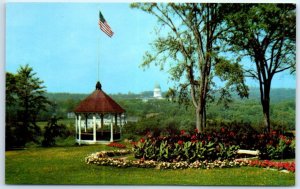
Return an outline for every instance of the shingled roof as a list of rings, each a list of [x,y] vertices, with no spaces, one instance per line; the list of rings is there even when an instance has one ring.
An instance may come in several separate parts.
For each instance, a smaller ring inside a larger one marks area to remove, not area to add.
[[[109,96],[103,91],[102,92],[102,88],[100,82],[98,81],[96,85],[96,90],[90,95],[82,101],[80,103],[75,109],[74,112],[77,113],[123,113],[126,111]]]

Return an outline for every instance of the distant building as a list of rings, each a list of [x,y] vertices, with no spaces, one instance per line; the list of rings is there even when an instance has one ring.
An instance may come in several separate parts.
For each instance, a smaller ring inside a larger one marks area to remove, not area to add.
[[[156,84],[154,88],[153,94],[153,98],[156,99],[163,99],[161,92],[161,88],[159,84]]]

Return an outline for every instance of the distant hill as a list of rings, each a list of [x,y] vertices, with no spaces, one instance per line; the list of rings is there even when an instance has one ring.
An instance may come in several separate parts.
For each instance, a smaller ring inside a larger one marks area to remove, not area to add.
[[[280,88],[275,88],[271,90],[271,100],[273,103],[280,102],[286,100],[292,100],[296,98],[296,89]],[[46,97],[47,97],[52,101],[64,101],[70,99],[77,101],[81,100],[88,96],[90,94],[85,94],[65,93],[46,93]],[[130,93],[130,92],[126,94],[122,93],[113,94],[109,94],[112,98],[121,99],[137,99],[150,98],[154,95],[152,91],[145,91],[143,92],[138,94],[134,93]],[[260,100],[260,92],[259,88],[250,88],[249,95],[249,99],[252,100]],[[237,94],[232,94],[233,98],[237,100],[238,99],[240,99]]]
[[[83,94],[67,93],[46,93],[46,97],[51,101],[64,101],[70,99],[76,100],[75,101],[84,99],[88,94]]]
[[[275,102],[273,103],[280,102],[286,100],[292,100],[296,98],[296,89],[284,88],[274,88],[272,89],[271,90],[271,102]],[[249,95],[250,93],[249,99],[260,100],[260,92],[259,88],[250,88],[250,90]]]

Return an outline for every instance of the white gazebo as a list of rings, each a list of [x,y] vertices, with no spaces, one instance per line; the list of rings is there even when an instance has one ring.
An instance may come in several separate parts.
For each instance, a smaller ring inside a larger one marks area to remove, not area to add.
[[[99,80],[96,85],[96,90],[81,102],[74,110],[75,114],[75,119],[76,141],[79,144],[89,144],[106,143],[115,141],[121,139],[121,130],[125,123],[125,110],[103,91]]]

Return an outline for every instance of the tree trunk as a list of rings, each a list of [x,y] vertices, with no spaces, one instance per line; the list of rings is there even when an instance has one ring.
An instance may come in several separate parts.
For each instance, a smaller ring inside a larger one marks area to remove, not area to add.
[[[196,127],[199,132],[203,132],[206,125],[206,115],[205,106],[201,106],[201,105],[197,107],[196,110]]]
[[[203,120],[202,118],[203,129],[207,128],[206,127],[206,106],[204,106],[203,111]]]
[[[201,127],[202,123],[201,124],[202,120],[202,116],[200,112],[200,108],[197,107],[196,110],[196,127],[198,131],[198,132],[202,131]]]
[[[270,132],[271,131],[270,124],[270,116],[269,105],[267,105],[267,101],[264,105],[263,103],[263,109],[264,121],[264,125],[266,129],[267,132]]]
[[[264,125],[266,132],[270,132],[271,131],[270,118],[270,92],[271,82],[269,80],[265,80],[262,86],[264,87],[260,89],[264,91],[261,91],[261,103],[263,111],[264,121]]]
[[[264,125],[267,132],[270,132],[271,131],[270,120],[270,86],[266,85],[268,86],[265,85],[264,98],[262,102],[263,113],[264,117]]]

